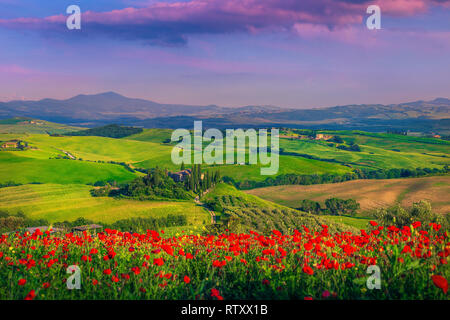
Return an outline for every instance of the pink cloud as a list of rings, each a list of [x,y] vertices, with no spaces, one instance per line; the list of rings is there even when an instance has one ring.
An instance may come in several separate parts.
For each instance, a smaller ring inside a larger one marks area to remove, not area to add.
[[[35,73],[35,71],[15,64],[3,64],[1,65],[0,66],[0,73],[2,73],[12,75],[30,75]]]
[[[82,34],[106,35],[111,37],[135,40],[142,40],[150,43],[173,44],[184,44],[188,36],[195,34],[215,34],[241,32],[252,33],[268,30],[296,30],[304,35],[308,29],[311,35],[317,34],[321,35],[327,32],[324,28],[345,30],[345,26],[361,23],[366,13],[366,9],[369,4],[377,3],[381,8],[383,15],[406,16],[424,12],[432,6],[440,5],[448,8],[450,0],[379,0],[374,2],[361,0],[209,0],[190,0],[192,1],[170,3],[164,2],[151,3],[144,7],[135,8],[131,7],[107,12],[96,12],[88,11],[82,13]],[[0,27],[24,30],[37,30],[43,32],[67,32],[64,14],[40,19],[36,18],[0,19]],[[346,37],[352,36],[348,33]]]

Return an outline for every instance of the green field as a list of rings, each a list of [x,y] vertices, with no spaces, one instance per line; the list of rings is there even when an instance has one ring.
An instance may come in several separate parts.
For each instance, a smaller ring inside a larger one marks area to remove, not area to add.
[[[31,218],[43,218],[51,222],[72,221],[80,217],[100,222],[111,223],[118,220],[136,217],[161,217],[170,214],[186,215],[189,225],[199,225],[209,221],[210,217],[204,208],[188,201],[144,201],[110,198],[112,197],[94,197],[90,195],[91,186],[75,184],[66,185],[52,184],[44,184],[42,185],[27,185],[12,187],[0,188],[0,210],[5,210],[12,214],[21,211]]]
[[[98,181],[112,181],[123,182],[131,180],[135,178],[136,174],[130,172],[120,165],[106,164],[73,160],[57,159],[42,159],[20,156],[30,151],[4,152],[0,153],[0,183],[4,183],[10,181],[17,183],[38,183],[83,184],[94,183]]]
[[[335,222],[340,223],[354,227],[357,229],[367,229],[369,221],[374,219],[367,217],[358,217],[340,216],[326,215],[321,216],[333,222]]]
[[[338,135],[345,140],[354,141],[361,147],[361,152],[355,152],[338,149],[334,146],[329,146],[330,142],[322,141],[300,140],[281,139],[280,146],[286,152],[311,155],[323,159],[334,159],[342,163],[350,164],[354,167],[363,168],[379,169],[402,168],[441,168],[442,166],[450,164],[450,144],[437,145],[430,143],[417,142],[413,139],[405,139],[401,142],[396,142],[396,135],[388,135],[384,137],[375,138],[355,135],[345,135],[339,132]]]
[[[25,133],[30,134],[35,133],[44,134],[48,133],[53,134],[60,134],[75,131],[81,130],[82,128],[60,124],[42,120],[37,120],[26,118],[16,117],[16,118],[0,120],[0,133],[16,133],[21,134]]]
[[[20,210],[33,217],[47,218],[51,221],[64,220],[73,220],[79,217],[108,222],[135,216],[174,214],[187,214],[190,224],[197,225],[209,220],[209,215],[204,209],[191,202],[118,200],[111,198],[92,198],[88,191],[93,187],[85,185],[101,181],[127,182],[142,174],[138,172],[133,173],[121,165],[109,163],[110,161],[127,163],[132,168],[153,168],[157,166],[174,171],[180,168],[171,162],[172,143],[165,143],[171,136],[171,129],[146,129],[141,133],[120,139],[91,136],[50,136],[44,129],[48,126],[53,128],[51,132],[61,132],[72,131],[76,128],[45,122],[39,124],[23,123],[21,118],[0,122],[0,141],[19,139],[27,142],[31,148],[24,151],[0,151],[0,183],[13,182],[26,185],[0,189],[0,207],[15,212]],[[346,144],[353,142],[361,146],[361,153],[337,149],[336,144],[328,141],[280,138],[280,149],[294,155],[281,155],[278,174],[312,175],[326,173],[340,175],[351,172],[353,168],[385,169],[394,168],[440,168],[450,164],[450,143],[442,140],[387,134],[378,134],[355,131],[327,131],[323,133],[342,136]],[[411,192],[412,185],[389,186],[390,180],[380,187],[393,191],[385,195],[382,191],[364,190],[377,183],[371,180],[363,183],[359,188],[371,196],[368,200],[361,194],[349,194],[349,198],[356,198],[361,201],[363,208],[380,207],[380,199],[389,204],[392,198],[408,204],[413,200],[412,195],[426,199],[435,198],[425,192],[431,188],[419,188],[417,193]],[[230,177],[238,182],[246,180],[261,181],[269,177],[260,175],[260,165],[236,165],[214,165],[213,170],[220,169],[221,175]],[[268,191],[267,202],[255,196],[247,195],[249,202],[258,202],[258,206],[284,210],[282,205],[291,206],[289,191]],[[331,185],[331,189],[317,186],[313,188],[326,189],[320,194],[292,190],[292,202],[305,198],[321,199],[335,195],[333,188],[337,185]],[[209,197],[221,194],[232,195],[238,191],[240,197],[246,199],[242,192],[228,186],[220,185]],[[339,221],[360,228],[367,221],[357,218],[339,217]],[[446,210],[448,203],[443,200],[434,200],[439,210]],[[58,157],[66,157],[68,153],[78,160],[54,159]],[[323,161],[319,159],[334,159],[338,162]],[[309,160],[304,154],[317,157]],[[433,190],[434,195],[442,194]],[[202,169],[209,169],[205,164]],[[175,227],[174,232],[180,231]]]

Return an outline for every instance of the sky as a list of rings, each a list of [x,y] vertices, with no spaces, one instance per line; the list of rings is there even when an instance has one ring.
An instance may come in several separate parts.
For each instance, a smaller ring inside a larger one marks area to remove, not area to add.
[[[223,106],[270,105],[293,108],[303,108],[352,104],[377,103],[388,104],[450,96],[450,0],[195,0],[173,1],[150,0],[0,0],[0,101],[52,98],[63,99],[77,95],[113,91],[129,97],[149,99],[157,102],[204,105],[214,104]],[[81,10],[81,30],[69,30],[66,26],[66,8],[77,4]],[[368,5],[379,5],[381,12],[381,29],[369,30],[366,25]]]

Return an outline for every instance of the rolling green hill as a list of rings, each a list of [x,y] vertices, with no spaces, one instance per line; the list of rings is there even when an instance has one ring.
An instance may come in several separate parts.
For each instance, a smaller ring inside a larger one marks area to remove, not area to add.
[[[228,229],[232,232],[247,232],[251,230],[267,234],[274,230],[278,230],[285,233],[295,229],[302,230],[303,226],[316,230],[321,230],[321,225],[328,225],[330,232],[339,231],[349,231],[354,229],[352,227],[321,217],[289,208],[257,197],[243,192],[228,184],[223,183],[216,186],[212,191],[201,199],[205,203],[217,213],[219,225],[223,225],[222,228]]]
[[[442,141],[435,139],[421,139],[396,135],[384,135],[380,134],[373,137],[369,137],[350,132],[340,132],[329,132],[341,136],[347,142],[354,142],[360,146],[362,152],[356,152],[338,149],[335,143],[325,141],[286,139],[281,139],[280,146],[285,152],[311,155],[323,159],[335,160],[341,163],[349,164],[354,167],[378,169],[403,168],[441,168],[442,166],[450,164],[450,144],[445,141],[441,144],[433,143]]]
[[[348,181],[341,183],[304,186],[295,185],[285,186],[277,186],[255,189],[246,191],[247,193],[284,205],[295,208],[299,207],[301,200],[307,199],[323,203],[327,198],[334,197],[345,199],[355,199],[361,206],[361,212],[369,212],[381,208],[390,206],[399,203],[405,207],[409,207],[415,202],[422,200],[426,200],[430,202],[435,212],[440,213],[446,213],[450,212],[450,200],[448,196],[450,192],[450,176],[436,176],[432,177],[397,179],[363,180]]]
[[[443,140],[412,137],[389,134],[377,134],[347,131],[325,133],[341,136],[346,143],[356,143],[361,147],[361,152],[357,152],[338,149],[338,144],[320,140],[292,139],[284,138],[280,139],[280,147],[283,151],[280,160],[278,175],[283,174],[309,175],[326,173],[340,175],[351,172],[352,168],[386,169],[395,168],[441,168],[445,165],[450,165],[450,143]],[[19,161],[14,157],[38,159],[43,161],[35,163],[40,167],[52,167],[56,162],[45,164],[49,159],[69,153],[77,159],[106,162],[111,161],[128,163],[131,167],[144,168],[151,168],[157,166],[164,167],[170,170],[178,170],[180,166],[172,164],[171,157],[172,144],[162,143],[169,139],[171,131],[166,129],[146,129],[141,133],[120,139],[92,136],[50,136],[46,134],[20,134],[16,133],[0,134],[0,141],[19,139],[28,142],[32,149],[20,152],[9,152],[15,156],[10,156],[12,162]],[[260,164],[255,165],[217,165],[223,176],[229,176],[238,182],[246,180],[261,181],[268,177],[260,175]],[[71,180],[67,176],[72,174],[65,170],[65,183],[83,183],[91,179],[82,180],[78,177]],[[122,181],[130,177],[116,171],[112,177]],[[74,166],[89,167],[96,166],[91,163],[82,163]],[[29,179],[21,179],[30,182],[49,182],[46,178],[33,181]],[[0,181],[13,178],[10,174],[0,177]],[[38,173],[31,178],[39,178]],[[3,161],[8,161],[3,154]],[[100,174],[103,179],[105,174]],[[315,158],[308,158],[304,155]],[[51,182],[61,182],[61,180]]]
[[[112,164],[103,164],[90,162],[61,159],[39,159],[28,157],[24,157],[17,154],[26,152],[3,152],[0,152],[0,183],[11,181],[18,183],[51,183],[70,184],[77,183],[81,184],[94,183],[98,181],[113,181],[122,182],[131,180],[135,178],[136,174],[132,173],[121,166]]]
[[[31,218],[43,218],[51,222],[72,221],[80,217],[100,222],[111,223],[118,220],[136,217],[161,217],[170,214],[186,215],[189,225],[201,225],[209,220],[209,215],[206,210],[191,201],[143,201],[123,199],[116,199],[108,197],[94,197],[90,195],[91,186],[72,184],[63,185],[50,183],[39,185],[28,185],[0,188],[0,210],[5,210],[12,214],[21,211]]]
[[[13,118],[0,120],[0,133],[37,134],[60,134],[80,130],[84,128],[82,128],[60,124],[47,121],[29,118],[23,117],[17,117]]]

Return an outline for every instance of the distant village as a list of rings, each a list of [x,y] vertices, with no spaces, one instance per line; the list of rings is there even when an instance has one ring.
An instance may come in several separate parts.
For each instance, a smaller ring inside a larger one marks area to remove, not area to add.
[[[29,147],[27,142],[22,140],[15,139],[7,141],[1,142],[0,143],[0,150],[23,150],[28,148]]]

